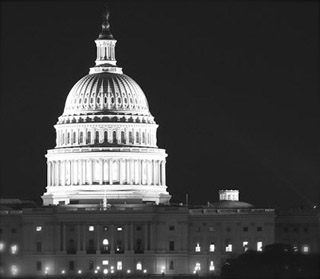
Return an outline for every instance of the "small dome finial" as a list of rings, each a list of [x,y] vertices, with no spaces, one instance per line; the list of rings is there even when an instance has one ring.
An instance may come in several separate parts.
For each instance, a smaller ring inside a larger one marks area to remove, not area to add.
[[[113,39],[113,36],[110,31],[110,25],[109,20],[110,12],[107,6],[106,5],[105,9],[102,14],[102,30],[99,35],[99,39]]]

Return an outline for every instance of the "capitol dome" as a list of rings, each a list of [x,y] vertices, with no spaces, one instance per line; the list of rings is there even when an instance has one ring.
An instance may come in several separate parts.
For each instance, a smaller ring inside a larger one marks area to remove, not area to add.
[[[108,72],[102,70],[101,72],[90,74],[83,77],[73,86],[67,98],[64,111],[62,116],[68,116],[94,114],[130,114],[144,116],[149,116],[150,114],[147,100],[140,86],[130,77],[124,74]]]
[[[110,26],[108,21],[109,13],[107,12],[104,16],[101,33],[95,41],[97,49],[97,56],[94,67],[90,68],[89,74],[81,78],[72,88],[67,97],[63,113],[55,126],[56,132],[56,147],[47,152],[47,184],[46,191],[42,197],[44,205],[59,204],[94,204],[106,206],[107,203],[168,203],[172,196],[167,192],[165,167],[167,154],[163,149],[158,148],[156,135],[158,126],[150,112],[146,96],[138,84],[131,78],[123,73],[121,68],[116,65],[115,50],[116,41],[110,32]]]

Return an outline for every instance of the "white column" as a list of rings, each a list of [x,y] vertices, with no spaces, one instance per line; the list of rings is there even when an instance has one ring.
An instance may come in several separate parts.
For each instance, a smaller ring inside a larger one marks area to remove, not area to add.
[[[70,160],[70,179],[71,177],[70,181],[70,185],[74,185],[74,161],[76,160]]]
[[[140,180],[140,184],[143,185],[144,183],[144,168],[145,164],[144,160],[141,160],[140,164],[139,164],[141,169],[140,170],[141,179]]]
[[[165,161],[162,161],[161,166],[161,177],[162,183],[160,184],[165,185],[166,184],[165,179]]]
[[[78,163],[79,163],[78,166],[79,167],[78,170],[80,170],[78,174],[78,175],[80,179],[80,185],[81,185],[85,184],[82,182],[84,181],[83,178],[83,173],[84,175],[83,168],[83,159],[80,159]]]
[[[121,186],[123,184],[123,180],[124,172],[123,174],[124,170],[123,165],[124,164],[123,159],[120,159],[119,162],[119,182]]]
[[[112,174],[113,170],[113,163],[112,159],[109,159],[109,184],[112,185],[113,183],[113,172]]]
[[[156,185],[156,167],[155,160],[152,160],[152,184],[155,185]]]
[[[93,181],[94,167],[94,163],[93,159],[90,159],[89,162],[90,166],[89,169],[90,175],[89,184],[92,185]]]
[[[104,176],[104,160],[102,159],[100,159],[100,171],[101,169],[100,178],[100,184],[102,185],[103,184]]]
[[[47,161],[47,186],[50,186],[50,163],[51,162]]]
[[[130,175],[130,160],[128,159],[125,160],[126,168],[126,184],[131,184]]]

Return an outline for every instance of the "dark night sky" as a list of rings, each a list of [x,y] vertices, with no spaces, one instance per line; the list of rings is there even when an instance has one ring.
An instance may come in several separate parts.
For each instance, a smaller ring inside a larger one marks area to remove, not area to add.
[[[318,2],[298,1],[272,2],[184,1],[111,1],[109,5],[111,12],[111,31],[118,41],[116,51],[118,65],[142,87],[148,99],[151,111],[159,125],[158,134],[158,146],[167,150],[167,184],[175,202],[184,201],[187,192],[191,203],[198,204],[218,200],[218,189],[235,188],[240,190],[240,199],[262,207],[287,207],[320,202],[320,138],[319,83]],[[96,50],[94,42],[100,31],[100,17],[104,2],[99,1],[77,2],[1,2],[1,197],[36,198],[43,194],[46,182],[46,150],[55,147],[55,131],[53,126],[63,111],[64,103],[71,88],[94,64]]]

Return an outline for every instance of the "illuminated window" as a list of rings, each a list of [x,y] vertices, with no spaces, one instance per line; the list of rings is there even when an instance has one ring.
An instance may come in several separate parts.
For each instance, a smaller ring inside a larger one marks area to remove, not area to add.
[[[3,252],[5,248],[5,244],[2,242],[0,242],[0,253],[2,250]]]
[[[103,239],[103,245],[108,245],[109,243],[108,239]]]
[[[298,246],[297,245],[293,245],[293,248],[294,252],[298,252]]]
[[[201,248],[199,243],[198,241],[195,248],[195,252],[201,252]]]
[[[109,261],[107,260],[103,260],[102,263],[102,265],[108,265],[109,263]]]
[[[38,232],[42,231],[42,226],[37,226],[36,229],[37,233]]]
[[[198,261],[195,266],[195,270],[194,268],[195,271],[200,271],[201,269],[201,265]]]
[[[103,231],[108,231],[108,226],[103,226]]]
[[[243,241],[242,245],[244,249],[244,251],[247,251],[248,249],[248,241]]]
[[[17,275],[18,273],[18,269],[16,265],[12,265],[11,268],[11,274],[13,275]]]
[[[209,270],[210,271],[214,271],[215,270],[214,261],[210,261]]]
[[[209,250],[210,252],[214,252],[215,250],[215,245],[212,241],[209,246]]]
[[[122,227],[117,227],[117,231],[122,231]]]
[[[225,250],[227,252],[232,252],[232,244],[227,244]]]
[[[140,261],[136,264],[136,269],[138,270],[142,270],[142,265]]]
[[[310,250],[309,245],[303,245],[302,248],[302,252],[305,253],[309,253]]]
[[[89,226],[88,230],[90,231],[94,231],[94,226],[90,225],[92,226]]]
[[[117,270],[122,270],[122,261],[118,261],[117,264]]]
[[[262,251],[262,245],[263,245],[261,241],[260,241],[258,242],[257,243],[257,251]]]
[[[16,254],[18,250],[18,246],[15,244],[11,246],[11,254]]]

